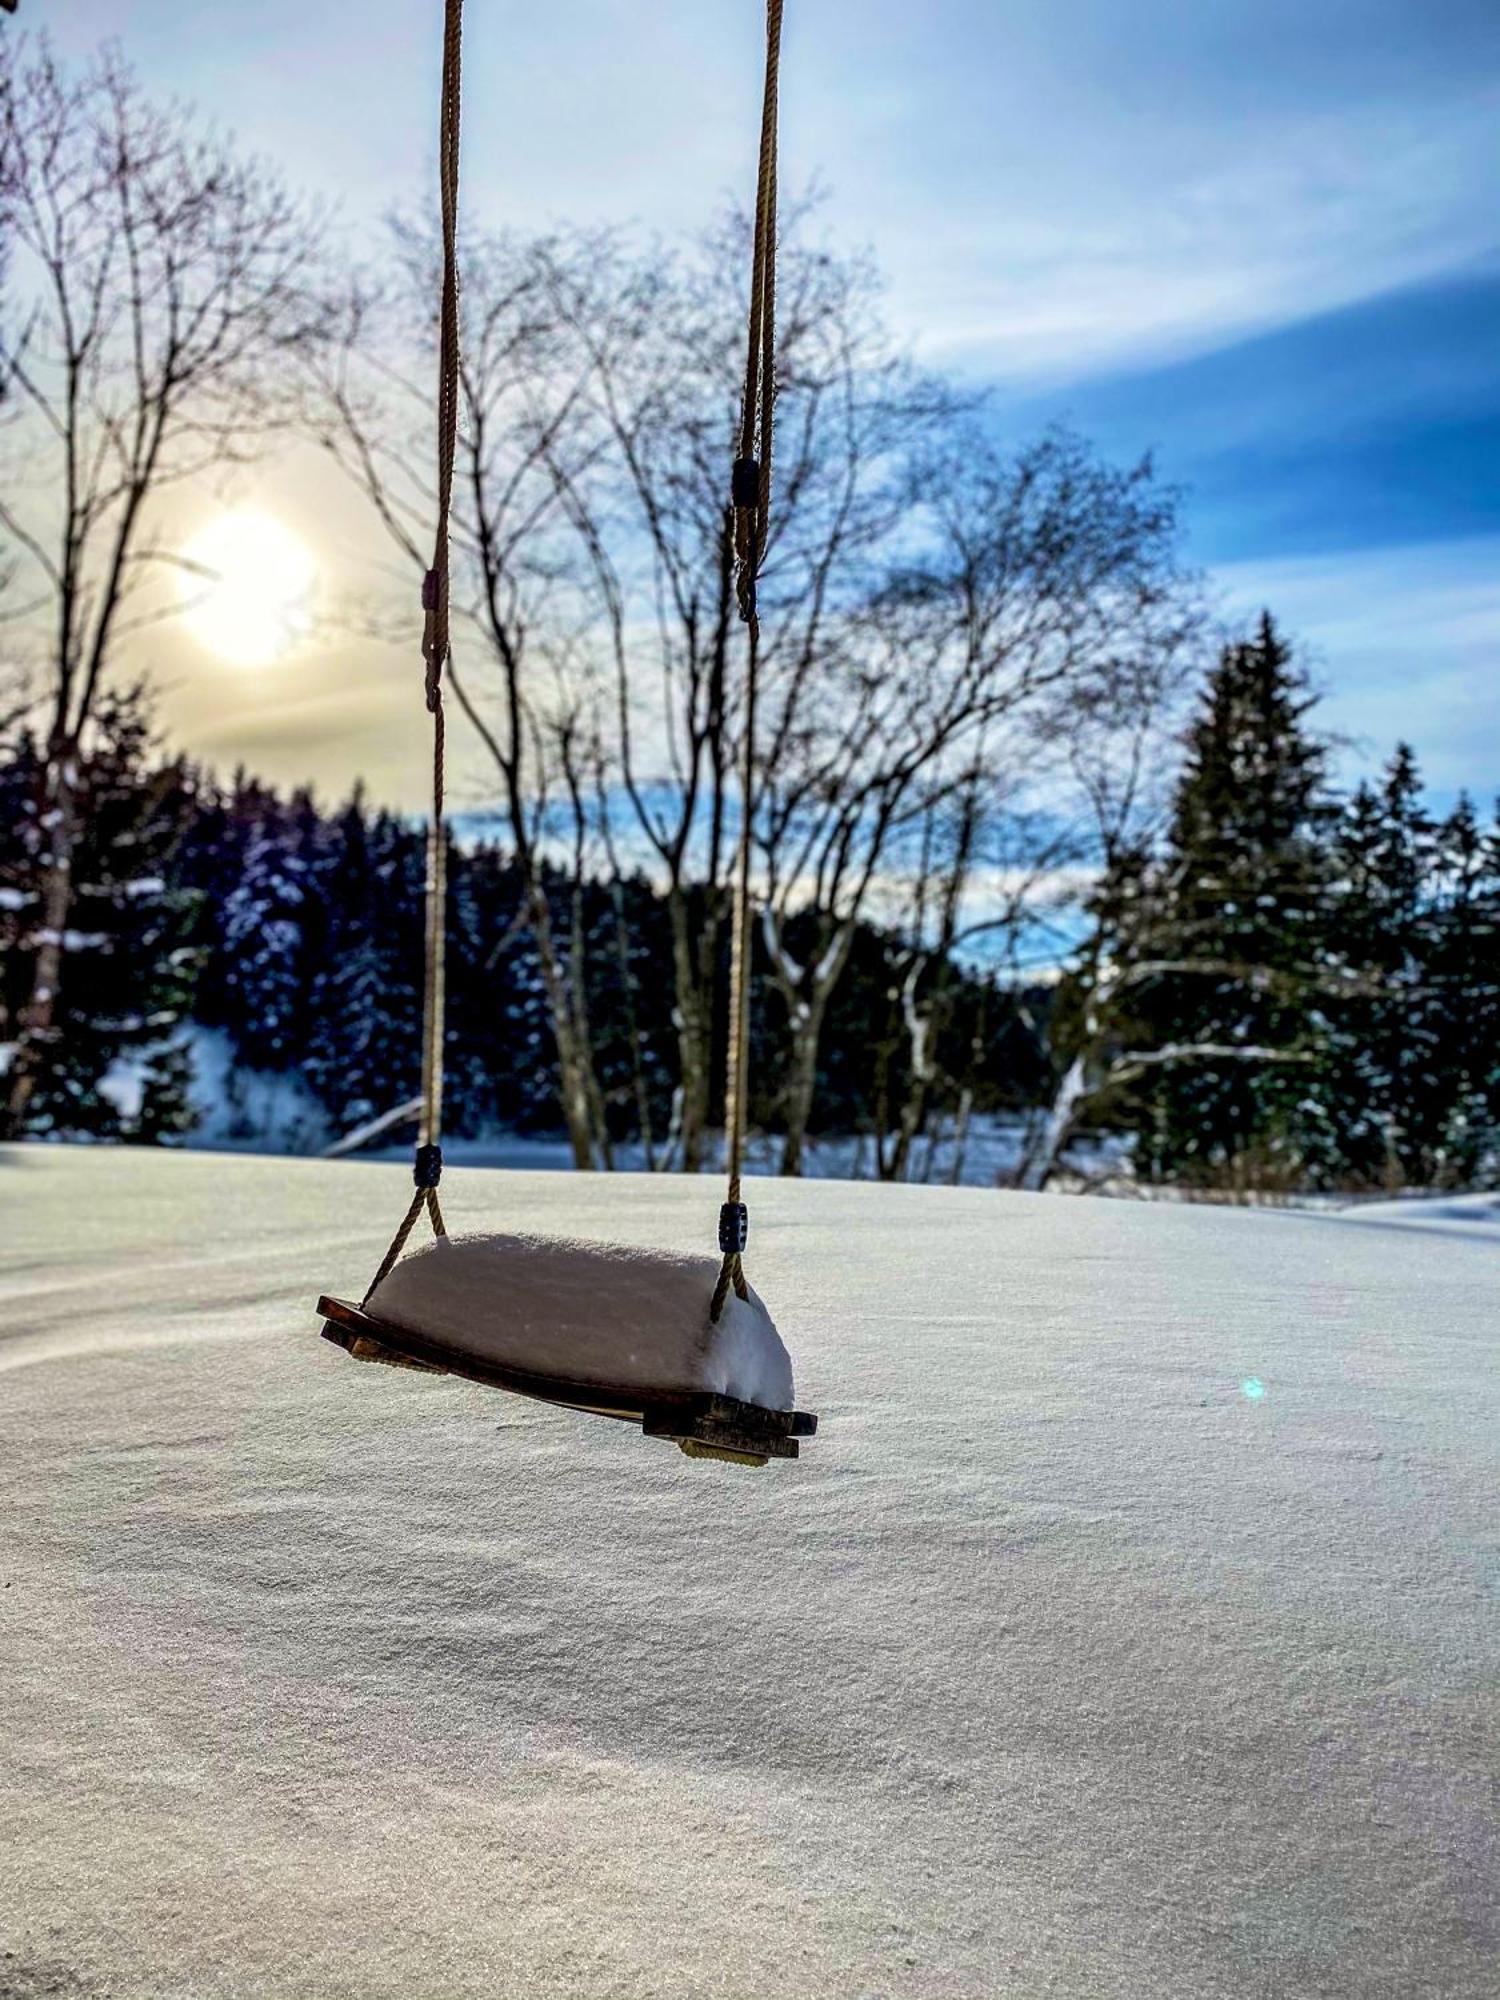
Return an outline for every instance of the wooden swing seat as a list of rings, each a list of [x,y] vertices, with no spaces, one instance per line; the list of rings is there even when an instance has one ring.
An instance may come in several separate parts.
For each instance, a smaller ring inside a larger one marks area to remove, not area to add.
[[[317,1302],[324,1336],[357,1359],[458,1376],[492,1388],[579,1411],[638,1424],[645,1436],[676,1442],[685,1453],[763,1467],[771,1458],[797,1459],[800,1439],[816,1433],[817,1416],[801,1411],[776,1411],[713,1392],[614,1386],[512,1368],[396,1326],[347,1301],[323,1295]]]

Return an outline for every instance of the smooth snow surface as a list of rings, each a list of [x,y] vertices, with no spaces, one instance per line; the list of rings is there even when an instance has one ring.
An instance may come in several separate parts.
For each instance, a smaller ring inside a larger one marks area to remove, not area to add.
[[[359,1293],[409,1196],[401,1168],[40,1147],[0,1153],[0,1995],[158,2000],[1126,2000],[1495,2000],[1500,1972],[1500,1232],[1476,1227],[932,1189],[756,1183],[750,1270],[797,1355],[799,1399],[823,1420],[801,1461],[755,1471],[688,1459],[630,1429],[444,1379],[357,1364],[315,1334],[317,1292]],[[675,1249],[711,1242],[719,1192],[707,1183],[593,1176],[585,1185],[590,1226],[626,1244]],[[576,1228],[585,1184],[562,1175],[449,1174],[443,1189],[451,1227]]]
[[[1489,1229],[1500,1231],[1500,1194],[1487,1192],[1430,1197],[1414,1196],[1359,1204],[1342,1212],[1346,1219],[1381,1225],[1411,1226],[1428,1229],[1441,1225],[1458,1224],[1467,1229]]]
[[[621,1245],[526,1234],[447,1236],[403,1257],[372,1297],[370,1311],[394,1325],[512,1367],[624,1388],[711,1390],[776,1410],[793,1408],[793,1366],[759,1296],[742,1301],[731,1292],[717,1326],[708,1317],[720,1260]]]

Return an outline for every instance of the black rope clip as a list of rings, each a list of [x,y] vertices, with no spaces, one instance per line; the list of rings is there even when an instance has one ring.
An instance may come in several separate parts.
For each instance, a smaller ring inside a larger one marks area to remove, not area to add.
[[[745,1250],[748,1239],[748,1206],[741,1202],[727,1202],[721,1206],[719,1218],[719,1245],[721,1252],[727,1255],[741,1253]]]
[[[431,1144],[416,1147],[413,1172],[414,1185],[420,1190],[436,1189],[440,1182],[443,1164],[441,1145]]]
[[[425,680],[426,705],[430,713],[436,713],[440,702],[440,683],[444,662],[438,655],[437,638],[437,621],[441,598],[441,584],[438,570],[425,571],[422,585],[421,600],[424,616],[422,651],[426,669]]]
[[[758,506],[760,491],[760,468],[758,460],[753,457],[738,457],[733,464],[731,491],[732,505],[738,509],[752,509]]]

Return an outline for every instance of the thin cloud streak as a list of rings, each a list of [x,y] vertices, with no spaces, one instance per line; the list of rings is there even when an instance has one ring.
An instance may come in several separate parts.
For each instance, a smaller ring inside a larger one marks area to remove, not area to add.
[[[1327,691],[1319,724],[1351,739],[1340,761],[1344,777],[1351,780],[1389,756],[1398,740],[1413,741],[1433,792],[1446,803],[1463,787],[1485,796],[1500,780],[1500,718],[1493,696],[1500,638],[1500,541],[1500,535],[1411,547],[1221,565],[1216,572],[1229,611],[1247,619],[1266,603],[1303,642],[1317,683]]]
[[[1476,189],[1494,181],[1495,132],[1500,123],[1500,92],[1486,91],[1448,107],[1437,131],[1422,112],[1383,105],[1358,116],[1322,116],[1264,133],[1267,155],[1208,162],[1188,185],[1155,189],[1070,191],[1041,210],[1014,219],[958,217],[882,243],[897,274],[893,303],[922,328],[921,348],[933,360],[960,363],[969,374],[1031,385],[1071,380],[1117,368],[1180,360],[1270,328],[1464,268],[1500,245],[1493,208],[1474,199]]]

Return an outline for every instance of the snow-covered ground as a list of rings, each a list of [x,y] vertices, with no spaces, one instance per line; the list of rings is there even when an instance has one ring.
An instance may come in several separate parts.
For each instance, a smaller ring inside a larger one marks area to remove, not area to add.
[[[407,1198],[399,1167],[38,1147],[0,1154],[0,1992],[8,1995],[548,2000],[889,1996],[1489,2000],[1500,1986],[1500,1229],[1482,1215],[1264,1212],[831,1183],[753,1186],[750,1270],[793,1350],[799,1402],[823,1417],[802,1461],[756,1472],[688,1459],[629,1430],[440,1379],[358,1365],[316,1337],[312,1298],[362,1286]],[[707,1181],[470,1173],[444,1182],[455,1225],[559,1230],[710,1251],[719,1189]]]
[[[296,1070],[257,1071],[237,1063],[228,1035],[193,1023],[179,1038],[189,1052],[192,1076],[187,1099],[198,1119],[189,1141],[196,1148],[300,1155],[321,1152],[336,1138],[321,1107]],[[158,1043],[135,1048],[117,1057],[101,1083],[102,1092],[128,1121],[139,1114],[146,1067],[168,1044]]]

